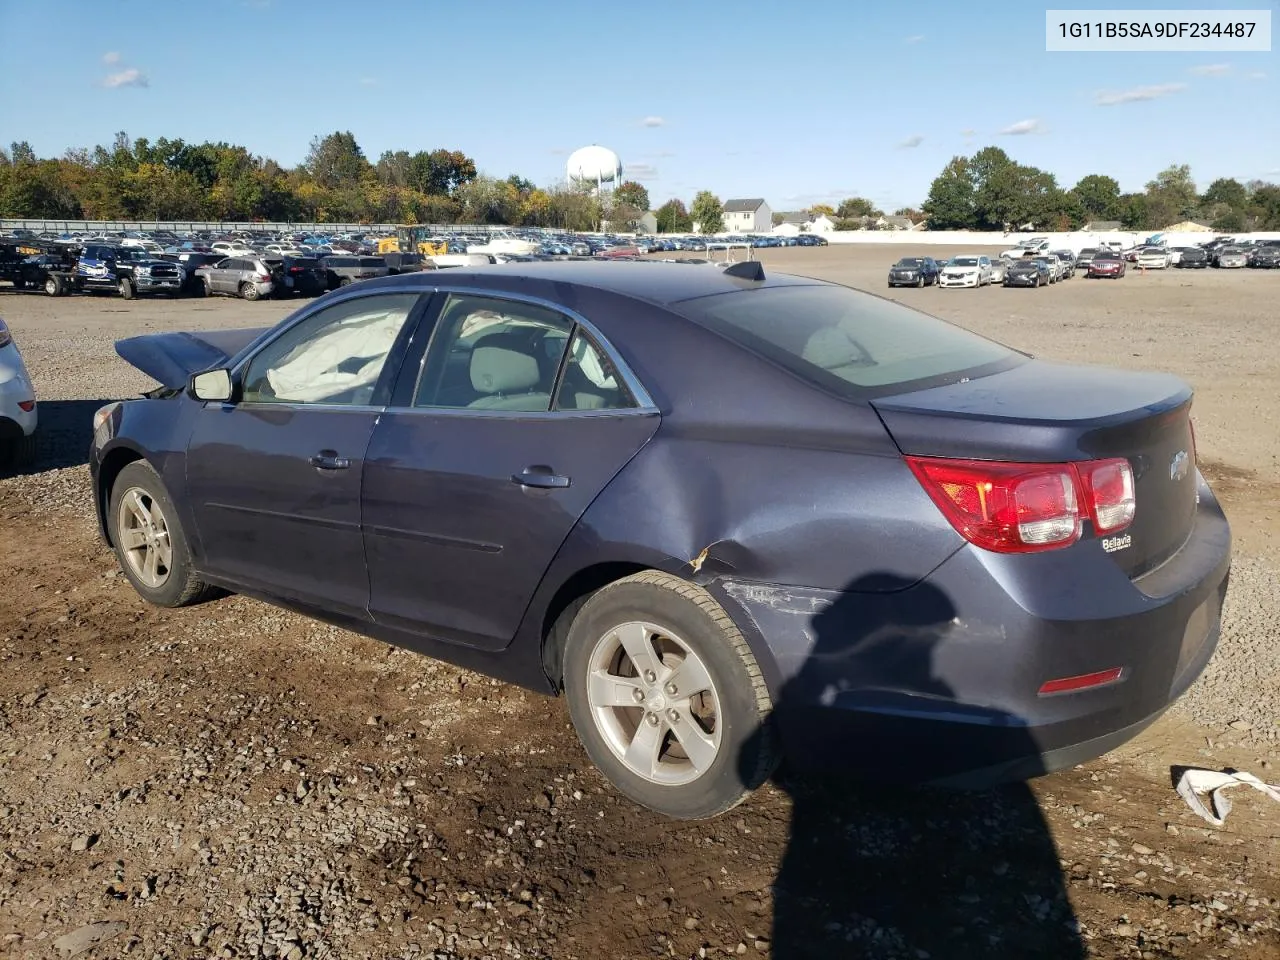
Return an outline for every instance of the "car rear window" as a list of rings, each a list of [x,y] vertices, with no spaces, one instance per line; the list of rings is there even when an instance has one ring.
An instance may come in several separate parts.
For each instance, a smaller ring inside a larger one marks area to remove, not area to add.
[[[692,319],[766,357],[820,387],[852,398],[898,392],[906,385],[923,386],[930,381],[941,383],[988,374],[1020,363],[1026,358],[1009,348],[941,320],[886,299],[835,285],[796,285],[723,294],[682,302],[678,308]]]
[[[377,268],[384,267],[387,265],[384,259],[373,257],[364,257],[359,259],[359,266],[364,267],[373,267]]]

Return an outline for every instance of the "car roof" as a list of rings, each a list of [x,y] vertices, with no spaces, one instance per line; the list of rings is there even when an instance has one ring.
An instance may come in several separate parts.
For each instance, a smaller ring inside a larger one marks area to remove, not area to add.
[[[618,261],[579,260],[516,262],[469,268],[452,268],[444,275],[406,274],[375,281],[380,286],[421,286],[425,281],[435,286],[503,287],[513,292],[521,286],[545,285],[548,289],[528,292],[555,300],[555,288],[565,284],[596,289],[660,305],[671,305],[690,299],[743,290],[796,285],[825,285],[825,281],[766,271],[760,282],[725,273],[723,264],[640,260]]]

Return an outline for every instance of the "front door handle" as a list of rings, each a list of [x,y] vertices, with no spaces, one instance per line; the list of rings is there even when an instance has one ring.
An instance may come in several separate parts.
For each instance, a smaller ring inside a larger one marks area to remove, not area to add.
[[[310,463],[318,469],[327,470],[339,470],[348,469],[351,464],[348,458],[338,456],[334,450],[324,450],[310,457]]]
[[[520,473],[512,475],[511,480],[516,483],[528,487],[547,489],[557,489],[568,488],[572,482],[568,476],[556,475],[548,465],[533,465],[525,468]]]

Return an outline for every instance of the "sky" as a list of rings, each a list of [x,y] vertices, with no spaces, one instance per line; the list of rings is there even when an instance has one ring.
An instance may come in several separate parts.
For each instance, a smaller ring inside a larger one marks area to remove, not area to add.
[[[859,195],[886,209],[919,205],[947,160],[994,143],[1018,161],[1052,171],[1065,188],[1091,172],[1112,175],[1125,190],[1137,190],[1169,164],[1188,163],[1201,189],[1216,177],[1280,180],[1280,64],[1275,53],[1046,53],[1044,11],[1068,3],[977,4],[924,0],[903,5],[856,0],[582,3],[577,0],[359,3],[352,0],[222,0],[193,4],[139,0],[62,1],[0,0],[0,143],[26,139],[41,157],[111,141],[118,129],[136,137],[230,141],[291,167],[303,160],[313,136],[349,129],[372,161],[384,150],[458,149],[474,159],[481,172],[501,177],[515,172],[545,186],[563,177],[568,153],[593,142],[617,151],[630,178],[647,186],[654,206],[707,188],[721,197],[762,197],[777,211]],[[1129,9],[1270,9],[1279,29],[1276,1],[1123,3]]]

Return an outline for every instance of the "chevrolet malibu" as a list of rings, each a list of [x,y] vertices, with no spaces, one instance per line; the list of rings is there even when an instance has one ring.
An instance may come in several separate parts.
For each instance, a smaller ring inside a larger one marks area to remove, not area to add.
[[[269,330],[149,334],[117,343],[120,355],[159,382],[147,395],[98,410],[90,461],[98,518],[131,586],[149,603],[180,607],[230,589],[549,694],[563,693],[586,754],[625,796],[674,818],[702,818],[726,811],[766,779],[778,761],[962,786],[1025,778],[1100,755],[1149,725],[1198,677],[1216,645],[1231,548],[1227,521],[1195,464],[1188,385],[1175,377],[1041,361],[894,302],[832,284],[764,272],[761,263],[529,262],[372,280],[317,299]]]

